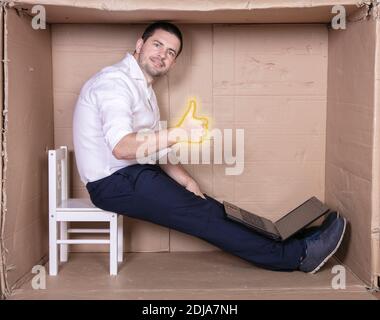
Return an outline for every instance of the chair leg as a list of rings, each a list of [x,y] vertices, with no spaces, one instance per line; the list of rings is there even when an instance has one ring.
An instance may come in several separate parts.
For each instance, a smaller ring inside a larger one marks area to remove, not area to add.
[[[54,216],[55,215],[49,217],[49,274],[52,276],[56,276],[58,272],[58,258],[57,253],[58,249],[57,240],[57,222]]]
[[[117,238],[118,246],[118,262],[122,262],[123,260],[123,244],[124,240],[123,233],[123,215],[118,215],[118,222],[117,220],[118,228],[118,240]]]
[[[111,213],[110,226],[110,275],[117,275],[117,267],[118,269],[117,260],[117,254],[118,244],[117,246],[118,239],[117,216],[117,214],[113,213],[112,215]]]
[[[68,224],[69,223],[65,221],[61,221],[60,224],[60,239],[63,240],[67,240],[68,236],[67,230]],[[67,262],[68,258],[68,245],[66,244],[60,244],[60,261],[63,262]]]

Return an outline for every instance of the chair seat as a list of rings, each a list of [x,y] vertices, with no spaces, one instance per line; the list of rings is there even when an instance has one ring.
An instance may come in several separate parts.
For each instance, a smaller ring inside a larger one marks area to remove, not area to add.
[[[58,206],[57,207],[57,211],[62,212],[70,211],[91,212],[97,211],[100,212],[105,212],[99,208],[98,208],[92,203],[90,199],[86,198],[71,198],[66,200],[65,200]]]

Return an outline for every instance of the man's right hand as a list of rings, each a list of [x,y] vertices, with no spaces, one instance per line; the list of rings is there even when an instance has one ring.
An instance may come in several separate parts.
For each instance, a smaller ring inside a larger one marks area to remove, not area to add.
[[[196,111],[196,101],[190,99],[188,109],[176,127],[159,131],[144,134],[143,142],[137,138],[137,133],[131,133],[123,137],[115,147],[113,150],[113,154],[116,159],[125,159],[127,160],[140,158],[142,156],[143,158],[158,151],[172,146],[179,142],[202,143],[206,138],[208,134],[208,119],[204,117],[198,117],[195,115]]]

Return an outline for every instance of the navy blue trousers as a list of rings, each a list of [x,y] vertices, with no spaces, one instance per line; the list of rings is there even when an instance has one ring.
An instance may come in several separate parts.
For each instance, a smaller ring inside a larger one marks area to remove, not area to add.
[[[102,209],[131,217],[148,221],[198,237],[226,251],[242,258],[260,267],[272,270],[287,271],[298,270],[300,257],[304,254],[305,246],[303,239],[292,238],[284,242],[280,242],[269,239],[238,223],[228,220],[224,215],[224,208],[221,203],[206,195],[206,200],[193,194],[170,177],[157,165],[143,165],[137,164],[123,168],[105,178],[87,184],[86,186],[94,205]]]

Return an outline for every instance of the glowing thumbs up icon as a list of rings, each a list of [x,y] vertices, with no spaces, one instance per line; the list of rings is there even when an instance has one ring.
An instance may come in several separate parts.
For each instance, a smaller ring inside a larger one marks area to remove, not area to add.
[[[187,141],[193,143],[202,143],[204,139],[205,139],[207,135],[208,125],[208,119],[205,117],[199,117],[195,116],[197,107],[195,99],[190,99],[187,110],[179,122],[176,127],[183,129],[186,131],[188,137]]]

